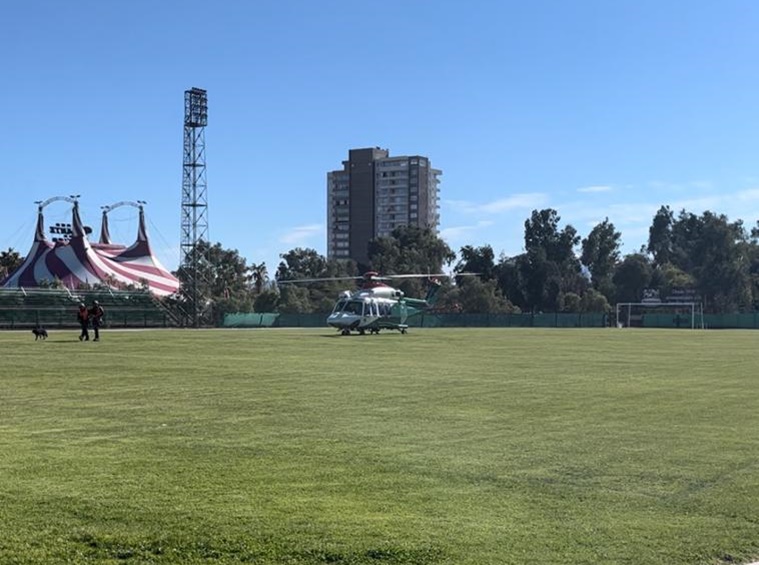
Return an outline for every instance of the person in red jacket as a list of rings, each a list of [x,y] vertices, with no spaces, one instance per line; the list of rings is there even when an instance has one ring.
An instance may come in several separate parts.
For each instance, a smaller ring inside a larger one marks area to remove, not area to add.
[[[89,340],[89,333],[88,329],[89,325],[89,312],[86,307],[84,303],[80,303],[77,314],[77,319],[79,323],[81,328],[81,332],[79,338],[80,341],[85,340]]]
[[[92,306],[89,310],[89,318],[91,321],[95,336],[93,341],[99,341],[99,329],[101,326],[103,318],[105,313],[103,308],[97,300],[94,300]]]

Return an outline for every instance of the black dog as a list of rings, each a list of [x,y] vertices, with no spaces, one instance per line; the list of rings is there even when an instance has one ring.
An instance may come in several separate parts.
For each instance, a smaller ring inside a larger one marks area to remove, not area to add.
[[[39,339],[45,340],[49,336],[47,331],[44,327],[38,326],[34,328],[33,327],[32,332],[35,336],[35,341]]]

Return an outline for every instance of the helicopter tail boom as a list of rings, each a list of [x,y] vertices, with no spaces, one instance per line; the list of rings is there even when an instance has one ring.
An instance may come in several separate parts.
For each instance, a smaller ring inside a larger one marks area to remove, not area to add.
[[[432,306],[437,302],[438,296],[439,291],[441,287],[441,283],[435,279],[429,279],[429,287],[427,293],[425,297],[425,301],[428,306]]]

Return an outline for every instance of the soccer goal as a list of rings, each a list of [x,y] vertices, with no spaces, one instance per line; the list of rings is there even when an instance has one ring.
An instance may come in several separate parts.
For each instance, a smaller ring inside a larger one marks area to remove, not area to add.
[[[704,329],[703,305],[699,302],[637,302],[633,303],[616,303],[616,322],[618,328],[641,327],[676,328]]]

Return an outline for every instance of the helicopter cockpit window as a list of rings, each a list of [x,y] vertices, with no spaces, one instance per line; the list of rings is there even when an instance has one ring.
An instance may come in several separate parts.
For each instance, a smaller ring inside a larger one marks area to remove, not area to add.
[[[350,301],[345,304],[344,312],[359,315],[363,315],[363,303],[358,301]]]
[[[346,302],[342,300],[337,302],[333,310],[333,313],[337,313],[341,312],[344,309]]]

